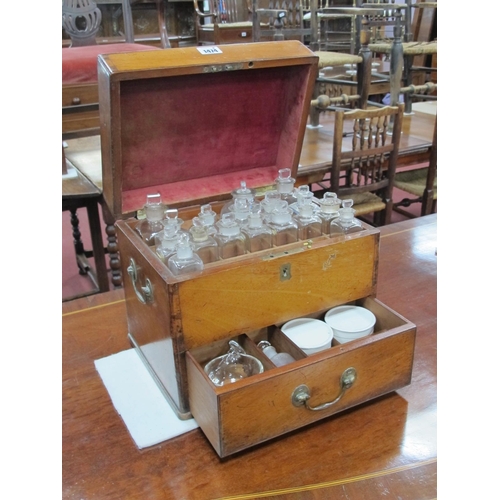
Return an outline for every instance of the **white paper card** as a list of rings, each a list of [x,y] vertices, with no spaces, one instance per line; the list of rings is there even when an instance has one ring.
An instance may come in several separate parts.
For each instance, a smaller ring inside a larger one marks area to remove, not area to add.
[[[125,422],[127,428],[136,444],[140,449],[154,445],[199,427],[194,419],[180,420],[171,408],[150,374],[134,349],[133,348],[95,361],[95,366],[110,396],[116,410]]]
[[[223,53],[221,49],[216,46],[210,46],[206,47],[197,47],[197,49],[202,55],[221,54]]]

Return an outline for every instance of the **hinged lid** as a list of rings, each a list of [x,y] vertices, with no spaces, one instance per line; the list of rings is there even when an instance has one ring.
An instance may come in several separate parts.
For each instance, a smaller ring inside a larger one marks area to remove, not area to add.
[[[269,186],[273,184],[280,168],[291,168],[292,176],[296,176],[317,68],[317,57],[299,41],[274,42],[222,45],[206,55],[206,47],[192,47],[140,52],[101,55],[98,59],[100,116],[104,198],[116,220],[133,214],[144,205],[148,192],[159,192],[167,205],[180,207],[230,198],[230,193],[244,180],[250,188]]]

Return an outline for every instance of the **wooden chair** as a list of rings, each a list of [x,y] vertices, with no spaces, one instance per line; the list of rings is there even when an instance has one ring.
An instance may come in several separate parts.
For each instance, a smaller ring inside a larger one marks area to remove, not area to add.
[[[195,25],[196,38],[198,45],[209,44],[213,44],[217,45],[224,44],[249,42],[252,41],[252,30],[251,9],[247,0],[208,0],[208,12],[202,12],[199,7],[198,0],[193,0],[194,9],[196,14]]]
[[[428,215],[436,212],[437,206],[437,116],[434,129],[433,141],[430,152],[429,165],[425,167],[402,171],[395,174],[394,187],[406,192],[414,197],[405,197],[400,201],[393,204],[393,210],[406,216],[411,218],[416,217],[412,213],[402,209],[401,207],[408,207],[415,203],[421,203],[420,216]]]
[[[62,151],[62,211],[70,211],[76,261],[80,275],[88,275],[94,284],[94,289],[89,292],[70,297],[63,297],[63,301],[70,300],[87,295],[109,291],[109,279],[107,273],[105,254],[101,230],[99,211],[98,207],[102,199],[102,191],[89,181],[71,162],[66,159],[63,146]],[[91,238],[91,250],[85,249],[81,236],[77,211],[82,208],[86,209],[88,218]],[[94,267],[90,263],[89,258],[94,257]]]
[[[414,58],[424,56],[429,57],[437,55],[437,40],[424,41],[420,40],[414,42],[411,27],[412,9],[437,9],[437,3],[429,2],[411,3],[411,0],[405,0],[405,3],[395,3],[394,0],[390,1],[379,0],[375,3],[361,5],[379,9],[379,14],[371,17],[368,21],[374,34],[368,48],[374,53],[382,54],[390,58],[391,64],[388,78],[390,82],[390,103],[394,106],[399,100],[400,93],[404,95],[405,107],[405,113],[411,113],[413,99],[418,96],[421,98],[432,99],[436,97],[428,95],[436,89],[435,85],[422,85],[417,90],[414,84],[415,71],[430,73],[431,68],[413,66]],[[389,25],[392,30],[392,36],[387,36]]]
[[[161,50],[157,47],[133,43],[133,34],[127,29],[127,39],[131,42],[96,45],[96,35],[99,29],[101,21],[101,12],[94,0],[63,0],[62,7],[62,25],[72,40],[70,48],[62,48],[62,125],[63,139],[78,135],[99,133],[98,97],[97,80],[97,55],[105,53],[128,52],[150,50]],[[167,0],[155,0],[161,27],[162,45],[166,48],[170,46],[165,26],[164,11],[164,4]],[[123,0],[123,2],[112,2],[123,4],[125,20],[129,19],[125,14],[129,11],[131,21],[130,0]]]
[[[393,202],[392,194],[400,142],[403,113],[403,104],[371,109],[339,110],[335,112],[332,165],[328,179],[319,183],[323,190],[315,190],[316,197],[326,191],[335,192],[340,199],[352,199],[354,203],[353,207],[356,211],[356,217],[362,217],[373,212],[373,224],[380,226],[390,222]]]

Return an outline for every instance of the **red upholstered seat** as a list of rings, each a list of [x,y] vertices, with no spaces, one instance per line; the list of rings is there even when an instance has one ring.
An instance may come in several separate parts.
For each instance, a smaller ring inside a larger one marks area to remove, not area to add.
[[[101,54],[155,50],[163,50],[158,47],[129,43],[116,43],[118,44],[100,45],[95,45],[78,47],[62,48],[62,84],[93,83],[97,83],[97,56]]]

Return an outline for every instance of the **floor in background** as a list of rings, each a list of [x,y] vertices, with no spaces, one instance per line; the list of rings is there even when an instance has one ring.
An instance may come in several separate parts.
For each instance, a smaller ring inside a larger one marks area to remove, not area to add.
[[[95,288],[89,276],[79,274],[74,251],[71,218],[71,213],[67,211],[62,213],[62,296],[63,300],[84,293],[90,292]],[[85,209],[80,209],[77,214],[79,218],[81,237],[86,249],[90,249],[90,235],[87,215]],[[398,222],[406,219],[406,217],[393,211],[392,218],[392,223]],[[407,210],[417,215],[419,214],[420,204],[414,204],[405,210]],[[397,201],[401,200],[405,194],[395,188],[394,193],[394,200]],[[106,245],[106,238],[104,222],[101,215],[101,225],[104,245]],[[89,258],[89,262],[93,265],[93,259]],[[107,255],[106,257],[109,270],[109,263]],[[114,288],[110,282],[110,289]]]

